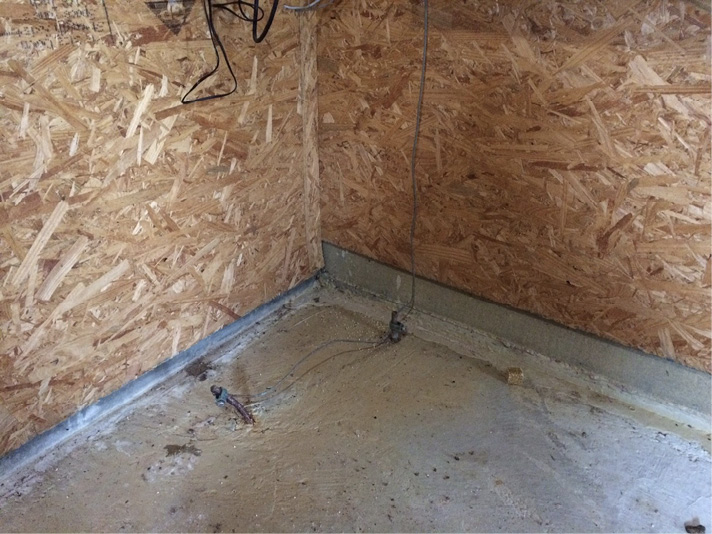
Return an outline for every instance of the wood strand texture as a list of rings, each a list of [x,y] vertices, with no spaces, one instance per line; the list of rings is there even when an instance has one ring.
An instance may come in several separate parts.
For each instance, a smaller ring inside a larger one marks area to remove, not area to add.
[[[465,0],[430,2],[430,48],[417,171],[420,200],[416,244],[418,274],[466,291],[710,372],[711,243],[710,238],[710,13],[692,2],[608,0],[598,2]],[[320,159],[324,240],[405,269],[409,268],[410,179],[409,160],[414,127],[422,42],[422,2],[411,0],[344,0],[320,13],[318,42]]]
[[[53,2],[0,2],[0,158],[0,455],[17,446],[313,274],[323,263],[314,245],[319,239],[313,224],[306,225],[306,213],[318,215],[319,201],[313,169],[306,173],[300,83],[315,79],[316,64],[310,73],[301,73],[300,22],[296,16],[279,16],[265,42],[253,45],[249,25],[221,15],[215,18],[240,84],[237,93],[229,98],[184,106],[179,99],[198,78],[213,67],[214,57],[200,3],[185,0],[165,3],[122,0],[107,2],[110,27],[100,2],[76,0],[73,10]],[[224,63],[218,75],[205,84],[204,94],[226,89],[232,83]]]

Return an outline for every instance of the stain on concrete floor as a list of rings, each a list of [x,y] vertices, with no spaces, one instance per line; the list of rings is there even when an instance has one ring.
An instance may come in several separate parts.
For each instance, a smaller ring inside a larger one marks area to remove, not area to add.
[[[416,332],[399,343],[366,350],[345,343],[330,346],[299,367],[287,390],[250,406],[257,423],[247,426],[233,409],[217,407],[209,389],[215,383],[233,392],[254,395],[277,382],[311,348],[335,338],[379,339],[388,316],[377,307],[357,309],[335,290],[323,290],[317,303],[305,298],[240,352],[215,360],[209,355],[190,373],[180,373],[122,414],[77,436],[45,459],[0,481],[0,529],[4,531],[190,531],[213,532],[274,531],[434,531],[604,532],[625,531],[684,532],[684,522],[698,516],[702,524],[710,525],[711,463],[704,433],[691,440],[690,430],[675,432],[675,421],[661,420],[557,377],[531,359],[485,336],[470,332],[466,348],[455,350]],[[502,373],[512,364],[524,367],[524,385],[511,387]]]

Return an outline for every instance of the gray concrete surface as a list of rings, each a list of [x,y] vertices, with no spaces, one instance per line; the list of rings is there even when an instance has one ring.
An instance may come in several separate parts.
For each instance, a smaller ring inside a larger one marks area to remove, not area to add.
[[[707,427],[712,413],[712,379],[709,374],[578,331],[557,324],[539,317],[475,297],[431,281],[419,278],[416,284],[417,308],[482,330],[524,348],[590,371],[612,382],[619,391],[652,403],[671,403],[673,410],[680,408],[690,410],[689,416]],[[410,295],[410,274],[324,242],[324,255],[327,273],[335,280],[346,285],[398,303],[408,302]]]
[[[711,487],[710,435],[676,421],[602,395],[590,386],[586,375],[448,320],[417,311],[407,318],[409,334],[400,344],[375,347],[345,343],[330,345],[305,362],[276,392],[249,405],[257,424],[246,426],[233,411],[216,406],[208,389],[213,383],[254,396],[277,381],[308,352],[333,338],[381,339],[389,315],[389,304],[325,288],[301,295],[289,313],[254,324],[231,350],[206,351],[202,359],[137,401],[72,438],[45,457],[10,476],[0,476],[0,531],[226,532],[274,531],[684,532],[684,523],[696,517],[709,528]],[[503,371],[512,365],[523,368],[523,386],[507,385]]]
[[[313,289],[316,279],[312,277],[258,308],[169,359],[110,394],[89,405],[15,450],[0,457],[0,474],[8,474],[35,460],[72,437],[77,433],[135,401],[197,359],[205,355],[238,350],[241,344],[249,341],[249,337],[243,337],[242,334],[259,322],[275,315],[292,299],[297,298],[303,293]]]

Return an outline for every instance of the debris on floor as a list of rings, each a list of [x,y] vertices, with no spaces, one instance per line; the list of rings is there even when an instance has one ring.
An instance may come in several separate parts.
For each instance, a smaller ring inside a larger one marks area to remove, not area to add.
[[[696,517],[691,520],[685,523],[685,531],[689,534],[705,534],[706,530],[705,526],[700,524],[699,520],[700,519]]]
[[[511,367],[507,369],[507,383],[510,385],[523,385],[523,370],[518,367]]]
[[[186,374],[195,378],[199,381],[204,381],[207,379],[209,371],[213,370],[212,365],[206,362],[202,357],[191,364],[187,366],[184,370]]]
[[[200,456],[202,452],[199,448],[198,450],[194,445],[187,444],[181,445],[170,444],[163,447],[166,451],[166,457],[179,455],[180,454],[191,454],[195,456]]]

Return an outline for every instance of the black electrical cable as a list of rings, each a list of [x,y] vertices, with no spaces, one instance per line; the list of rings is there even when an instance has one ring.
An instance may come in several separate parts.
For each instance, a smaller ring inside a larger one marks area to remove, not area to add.
[[[257,17],[255,19],[254,15],[249,15],[245,13],[245,6],[252,10],[254,9],[254,5],[244,0],[232,0],[234,1],[226,2],[214,3],[213,7],[227,11],[239,19],[244,21],[251,22],[255,21],[258,22],[264,18],[264,13],[263,9],[258,7]],[[232,5],[237,5],[239,9],[240,13],[238,13],[229,8]]]
[[[273,0],[272,8],[268,19],[264,28],[262,32],[258,35],[257,15],[260,10],[259,3],[260,0],[254,0],[254,15],[252,29],[254,42],[257,43],[261,42],[266,36],[269,31],[274,20],[278,5],[278,0]]]
[[[233,70],[228,59],[226,51],[218,34],[214,27],[213,20],[213,5],[212,0],[204,0],[203,5],[209,32],[213,46],[216,59],[215,67],[210,71],[201,76],[198,80],[185,95],[181,99],[181,103],[186,104],[210,100],[227,96],[235,92],[237,88],[237,80]],[[233,80],[233,88],[228,92],[200,97],[193,99],[188,99],[189,95],[196,89],[206,80],[216,73],[220,65],[220,53],[221,51]]]
[[[216,59],[215,68],[201,76],[198,80],[181,99],[182,104],[187,104],[211,100],[228,96],[234,93],[238,88],[237,78],[233,70],[225,48],[214,23],[214,10],[219,9],[227,12],[239,19],[252,23],[252,36],[255,43],[263,41],[270,29],[274,20],[279,2],[279,0],[273,1],[271,10],[263,30],[259,32],[258,23],[264,19],[265,14],[264,9],[260,7],[260,0],[254,0],[250,2],[246,0],[234,0],[226,2],[215,3],[211,0],[202,0],[209,33],[213,46]],[[205,81],[216,73],[220,66],[220,58],[221,54],[225,61],[233,81],[232,90],[225,92],[191,99],[187,98]],[[239,12],[234,10],[229,6],[237,6]],[[245,10],[251,10],[251,16]]]

